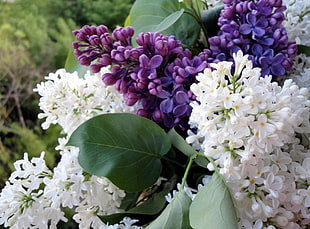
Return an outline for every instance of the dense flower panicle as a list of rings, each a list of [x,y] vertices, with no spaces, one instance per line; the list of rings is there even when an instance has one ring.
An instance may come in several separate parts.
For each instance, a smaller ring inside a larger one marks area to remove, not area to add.
[[[12,174],[0,194],[0,224],[6,227],[14,228],[18,229],[23,228],[56,228],[57,222],[62,221],[66,222],[67,220],[60,208],[54,208],[50,206],[50,200],[44,197],[41,188],[44,179],[49,177],[53,174],[47,167],[43,158],[44,156],[44,152],[42,152],[41,156],[37,158],[28,159],[28,154],[24,153],[24,159],[15,162],[14,165],[16,170]]]
[[[99,216],[117,213],[121,212],[119,208],[122,200],[125,196],[125,192],[114,185],[107,178],[86,174],[78,163],[79,148],[66,146],[69,137],[77,126],[98,114],[116,112],[134,112],[135,107],[126,106],[122,97],[114,88],[101,84],[101,74],[109,69],[102,69],[100,74],[90,75],[89,71],[83,78],[79,78],[76,73],[67,73],[63,68],[54,73],[49,74],[45,82],[38,84],[35,90],[41,95],[40,107],[43,112],[40,117],[46,119],[42,126],[45,130],[52,124],[59,124],[67,136],[59,139],[60,145],[56,147],[60,152],[61,158],[58,164],[52,171],[47,168],[42,153],[40,158],[33,158],[29,160],[26,153],[24,159],[16,161],[14,165],[16,170],[11,175],[0,195],[0,223],[11,228],[56,228],[59,221],[67,221],[64,210],[66,207],[75,211],[74,219],[79,224],[79,228],[114,228],[119,229],[128,228],[137,229],[141,227],[133,225],[138,221],[125,218],[118,224],[111,225],[101,222]]]
[[[111,71],[107,68],[102,68],[101,73],[95,74],[86,73],[84,79],[78,76],[77,72],[71,73],[68,72],[64,69],[58,69],[55,73],[51,73],[34,89],[40,96],[39,106],[42,111],[39,115],[39,119],[46,119],[42,124],[42,129],[47,129],[52,124],[58,124],[62,127],[64,132],[69,135],[83,122],[97,114],[108,113],[128,112],[133,113],[137,107],[128,107],[122,97],[113,87],[105,86],[101,80],[101,74]]]
[[[310,26],[310,16],[309,12],[310,8],[310,1],[294,0],[283,0],[283,2],[287,7],[285,14],[286,18],[283,24],[287,31],[290,40],[295,40],[298,45],[310,46],[309,34]],[[286,74],[285,76],[280,79],[281,80],[289,78],[294,80],[299,86],[306,87],[310,90],[310,76],[309,78],[310,70],[310,57],[302,53],[294,58],[294,64],[291,71]]]
[[[310,72],[310,57],[305,55],[306,54],[299,54],[298,56],[294,58],[294,63],[292,71],[288,72],[290,73],[281,78],[281,80],[286,79],[293,79],[295,83],[301,87],[305,87],[309,89],[307,90],[310,90],[310,76],[309,78]]]
[[[192,53],[188,50],[184,50],[180,41],[176,40],[174,36],[167,36],[157,33],[142,33],[137,36],[136,41],[139,47],[133,48],[131,45],[131,38],[134,32],[132,27],[116,28],[110,36],[105,26],[103,26],[99,33],[96,28],[89,26],[85,26],[81,29],[73,32],[79,42],[73,42],[75,53],[80,63],[84,65],[90,65],[92,72],[97,72],[104,66],[111,65],[111,72],[103,74],[102,79],[106,85],[114,85],[117,90],[124,95],[127,105],[132,106],[138,102],[143,106],[137,113],[137,114],[151,119],[166,128],[170,128],[177,124],[186,129],[189,114],[191,109],[188,103],[193,100],[189,89],[190,85],[194,82],[194,75],[203,70],[206,66],[206,62],[199,57],[192,58]],[[181,99],[172,99],[176,91],[183,94],[178,97]]]
[[[309,1],[297,0],[283,0],[283,4],[285,4],[287,8],[285,12],[285,17],[286,17],[283,24],[287,31],[288,36],[290,40],[294,40],[299,45],[304,45],[309,46],[310,44],[309,36],[310,24],[310,16],[309,11],[310,7],[310,3]]]
[[[75,211],[73,218],[79,225],[80,229],[89,228],[109,228],[113,225],[104,224],[98,216],[103,215],[118,213],[120,212],[119,208],[121,201],[125,195],[125,192],[114,185],[107,179],[103,177],[91,176],[87,178],[77,159],[79,151],[77,147],[67,147],[59,153],[62,157],[58,165],[51,172],[47,167],[44,160],[44,152],[37,158],[28,159],[28,154],[25,152],[24,159],[16,161],[14,165],[16,170],[11,175],[0,195],[0,223],[7,227],[19,229],[24,228],[42,228],[56,229],[59,221],[67,222],[64,209],[69,208]],[[132,225],[137,221],[125,219],[118,224],[112,226],[117,229],[126,228],[138,229],[139,227]]]
[[[260,67],[262,76],[268,75],[281,76],[291,69],[293,63],[291,59],[296,56],[297,48],[295,41],[289,41],[287,33],[282,24],[285,17],[283,12],[285,8],[282,4],[282,0],[277,1],[271,0],[257,0],[253,1],[227,0],[224,8],[221,13],[218,23],[220,27],[217,36],[211,37],[209,40],[210,45],[209,49],[204,51],[209,53],[203,54],[209,62],[218,62],[227,60],[231,61],[234,53],[240,50],[248,54],[255,67]]]
[[[192,85],[191,90],[195,95],[197,101],[191,103],[193,108],[190,118],[192,127],[197,129],[196,133],[190,132],[187,141],[206,155],[212,157],[224,176],[235,197],[240,224],[246,228],[252,228],[255,223],[261,223],[265,225],[273,225],[282,228],[290,228],[300,221],[300,225],[308,225],[310,212],[307,204],[309,199],[305,194],[310,180],[310,174],[306,172],[310,157],[309,150],[301,147],[299,135],[307,136],[310,132],[309,114],[310,108],[309,91],[305,88],[300,88],[291,80],[286,80],[282,87],[271,81],[271,76],[260,77],[260,69],[253,67],[248,55],[243,56],[241,50],[234,56],[234,62],[221,62],[210,65],[214,70],[208,69],[197,75],[198,83]],[[300,200],[296,202],[292,196],[296,196]],[[211,163],[208,168],[213,169]],[[234,65],[234,71],[230,71]],[[292,215],[287,219],[288,214]]]

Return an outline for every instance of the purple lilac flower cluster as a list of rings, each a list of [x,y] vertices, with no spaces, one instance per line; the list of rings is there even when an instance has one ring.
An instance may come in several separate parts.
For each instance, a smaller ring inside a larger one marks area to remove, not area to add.
[[[223,0],[225,6],[221,13],[218,23],[220,27],[217,36],[209,38],[210,48],[206,50],[199,55],[210,62],[217,62],[225,60],[232,60],[232,54],[240,50],[249,55],[255,67],[261,67],[263,76],[270,74],[274,76],[279,76],[283,75],[292,68],[292,62],[291,58],[297,56],[297,47],[295,42],[288,41],[288,37],[285,29],[281,24],[285,17],[283,12],[286,8],[282,4],[282,0],[254,0],[250,1],[238,0]]]
[[[137,47],[132,46],[132,38],[135,30],[131,27],[124,27],[117,28],[110,34],[107,27],[103,25],[97,26],[99,27],[86,25],[79,30],[72,31],[78,41],[73,42],[74,53],[80,64],[90,66],[90,69],[95,73],[99,72],[102,67],[111,65],[111,73],[105,73],[102,77],[103,82],[107,85],[114,85],[119,92],[123,94],[126,102],[130,106],[139,101],[143,107],[137,111],[138,115],[149,118],[167,129],[172,128],[175,124],[183,128],[188,128],[188,118],[191,112],[191,108],[189,104],[194,98],[189,88],[191,84],[195,82],[195,75],[200,72],[207,66],[206,62],[201,60],[198,56],[193,57],[191,52],[187,49],[183,49],[180,41],[176,40],[174,36],[167,36],[157,33],[140,33],[136,39]]]

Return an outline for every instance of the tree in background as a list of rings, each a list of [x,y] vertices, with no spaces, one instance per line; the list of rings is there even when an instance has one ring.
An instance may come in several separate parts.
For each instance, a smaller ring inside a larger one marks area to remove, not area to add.
[[[79,28],[83,24],[100,24],[104,23],[114,27],[118,25],[123,25],[125,19],[129,12],[133,0],[116,0],[112,1],[100,0],[96,1],[80,0],[73,1],[67,0],[24,0],[6,1],[0,0],[0,39],[2,44],[0,48],[0,160],[0,189],[3,185],[13,167],[13,162],[21,158],[24,151],[29,152],[30,156],[38,156],[41,151],[46,151],[46,158],[50,166],[57,160],[54,148],[57,143],[53,135],[58,136],[60,128],[56,127],[51,131],[43,132],[38,122],[37,116],[38,112],[38,97],[32,90],[38,82],[42,81],[44,76],[58,68],[63,68],[68,54],[72,50],[71,45],[73,39],[72,30]]]
[[[115,27],[123,25],[125,20],[134,1],[135,0],[46,0],[48,7],[51,14],[53,14],[58,17],[62,17],[65,19],[72,19],[80,26],[87,24],[91,24],[95,25],[106,24],[109,28],[114,29]]]

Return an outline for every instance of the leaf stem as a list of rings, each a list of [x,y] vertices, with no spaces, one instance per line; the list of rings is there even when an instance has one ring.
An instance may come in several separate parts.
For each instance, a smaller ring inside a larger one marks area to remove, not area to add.
[[[185,185],[185,184],[188,174],[193,162],[195,159],[200,153],[196,153],[192,155],[191,155],[189,159],[189,161],[186,168],[184,175],[182,179],[181,187],[180,190],[183,190]]]
[[[210,161],[214,168],[215,172],[218,172],[216,173],[220,174],[220,172],[217,166],[212,158],[208,156],[206,156],[209,161]]]

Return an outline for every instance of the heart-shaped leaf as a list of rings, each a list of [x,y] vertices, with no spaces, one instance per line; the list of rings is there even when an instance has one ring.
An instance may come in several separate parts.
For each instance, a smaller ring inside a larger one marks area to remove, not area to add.
[[[150,225],[145,228],[148,229],[172,229],[170,228],[177,229],[189,229],[191,228],[189,224],[189,209],[191,202],[191,200],[187,195],[184,190],[180,190],[175,196],[170,203],[156,220],[151,223]]]
[[[107,114],[99,115],[85,122],[78,127],[71,136],[67,145],[76,146],[80,148],[79,163],[85,170],[94,175],[107,177],[117,186],[122,189],[129,192],[134,192],[141,191],[155,183],[159,176],[162,170],[161,157],[169,151],[171,144],[167,135],[157,124],[150,120],[133,114],[122,113],[118,114]]]
[[[190,207],[190,225],[195,229],[215,228],[218,229],[238,229],[237,219],[232,197],[228,188],[225,182],[221,176],[216,171],[212,177],[211,181],[199,190],[197,194]]]

